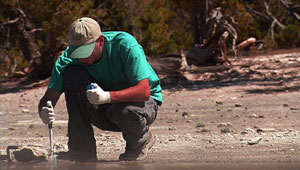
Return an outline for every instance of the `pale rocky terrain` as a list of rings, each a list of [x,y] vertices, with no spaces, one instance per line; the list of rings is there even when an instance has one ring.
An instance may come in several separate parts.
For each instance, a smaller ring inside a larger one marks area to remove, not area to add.
[[[241,56],[237,58],[231,57],[232,67],[222,72],[216,72],[197,74],[187,73],[183,76],[171,76],[161,75],[164,98],[164,104],[159,108],[158,117],[152,127],[156,142],[145,163],[226,163],[249,164],[253,163],[274,164],[288,163],[300,165],[300,49],[285,51],[278,51],[253,55]],[[47,126],[43,124],[38,115],[37,108],[39,100],[44,93],[48,80],[20,86],[15,83],[3,83],[1,89],[1,121],[1,157],[7,155],[5,150],[8,145],[31,146],[41,148],[48,151],[49,145],[49,139]],[[119,156],[124,150],[125,144],[120,133],[107,132],[95,129],[95,136],[98,148],[98,160],[103,161],[117,161]],[[66,150],[67,136],[67,116],[64,98],[62,95],[56,107],[56,120],[53,131],[54,132],[55,152]],[[7,160],[2,160],[0,164],[5,165]]]

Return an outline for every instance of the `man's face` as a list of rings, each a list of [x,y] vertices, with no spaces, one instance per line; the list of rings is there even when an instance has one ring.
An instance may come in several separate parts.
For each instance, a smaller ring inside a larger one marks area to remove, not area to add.
[[[94,49],[93,53],[88,57],[86,58],[84,58],[78,59],[87,67],[96,62],[99,61],[100,57],[101,59],[101,54],[99,46],[99,42],[97,40],[97,42]]]

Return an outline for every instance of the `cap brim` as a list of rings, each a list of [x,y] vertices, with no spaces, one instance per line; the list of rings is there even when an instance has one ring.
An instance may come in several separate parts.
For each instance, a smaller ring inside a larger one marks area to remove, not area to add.
[[[95,47],[96,42],[91,43],[86,45],[78,46],[69,46],[68,51],[68,57],[71,58],[86,58],[90,56],[93,52]]]

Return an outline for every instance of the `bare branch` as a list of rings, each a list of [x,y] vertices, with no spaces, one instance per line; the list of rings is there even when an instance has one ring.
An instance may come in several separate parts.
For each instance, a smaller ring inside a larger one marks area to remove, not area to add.
[[[281,29],[284,29],[286,27],[284,25],[280,23],[274,15],[269,11],[269,7],[266,1],[264,0],[263,0],[263,4],[265,9],[265,11],[267,14],[267,15],[271,17],[274,23],[275,22],[279,27],[280,25]],[[272,24],[273,26],[273,23]]]
[[[17,9],[21,15],[25,18],[27,18],[27,16],[24,11],[20,8],[17,8]]]
[[[276,23],[275,20],[274,20],[271,25],[269,29],[269,32],[271,35],[272,40],[274,41],[274,27]]]
[[[279,0],[284,7],[290,12],[291,12],[296,19],[300,22],[300,16],[295,12],[294,11],[291,6],[290,8],[290,5],[288,4],[289,3],[283,0]]]
[[[34,33],[38,31],[44,31],[46,29],[40,28],[35,28],[33,29],[32,29],[28,32],[33,33]]]
[[[0,26],[3,26],[16,23],[19,21],[19,18],[15,18],[15,19],[8,21],[4,23],[0,24]]]
[[[248,5],[249,4],[244,3],[245,8],[251,13],[256,15],[257,16],[259,17],[257,18],[263,18],[267,20],[270,20],[270,17],[266,15],[264,15],[264,14],[260,12],[255,10]]]

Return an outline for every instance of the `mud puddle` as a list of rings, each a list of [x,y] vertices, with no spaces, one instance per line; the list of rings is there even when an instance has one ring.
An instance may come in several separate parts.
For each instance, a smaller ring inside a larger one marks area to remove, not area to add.
[[[41,163],[14,163],[10,164],[4,163],[0,163],[1,170],[113,170],[117,169],[126,170],[300,170],[300,164],[222,164],[218,163],[214,164],[196,163],[153,163],[131,162],[106,162],[88,163],[90,164],[84,163],[59,162],[55,167],[48,162],[43,162]]]

